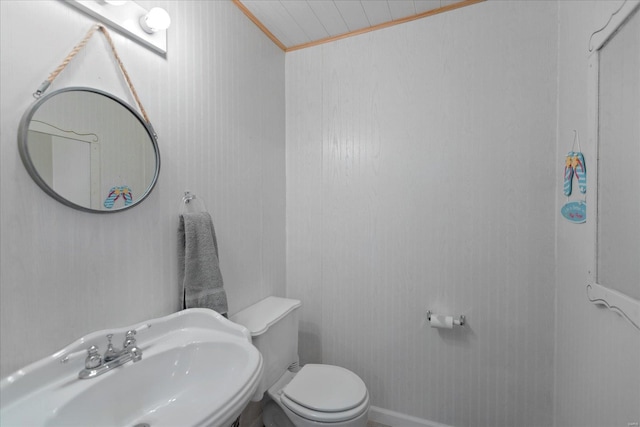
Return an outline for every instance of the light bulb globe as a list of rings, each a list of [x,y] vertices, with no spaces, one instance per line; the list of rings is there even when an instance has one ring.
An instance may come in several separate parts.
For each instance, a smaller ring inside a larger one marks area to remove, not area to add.
[[[171,21],[170,16],[167,11],[163,9],[158,7],[154,7],[145,15],[140,18],[140,24],[144,31],[148,33],[154,33],[158,31],[165,30],[170,27]]]

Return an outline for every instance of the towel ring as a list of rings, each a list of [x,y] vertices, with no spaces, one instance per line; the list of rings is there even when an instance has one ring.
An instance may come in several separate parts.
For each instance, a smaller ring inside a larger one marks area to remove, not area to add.
[[[203,202],[192,193],[188,191],[185,191],[182,201],[180,211],[180,215],[187,213],[205,212],[207,211],[206,207]]]

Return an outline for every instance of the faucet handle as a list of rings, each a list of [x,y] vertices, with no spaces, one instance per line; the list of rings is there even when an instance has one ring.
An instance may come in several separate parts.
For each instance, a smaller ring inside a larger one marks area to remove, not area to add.
[[[137,342],[135,336],[137,331],[131,330],[126,333],[125,342],[123,348],[123,352],[126,351],[130,354],[134,363],[142,359],[142,352],[137,346]]]
[[[98,352],[98,346],[92,345],[87,351],[87,356],[85,360],[85,369],[94,369],[102,365],[102,358]]]
[[[123,350],[136,345],[136,337],[135,339],[136,331],[134,330],[128,330],[126,334],[124,343],[123,344]]]

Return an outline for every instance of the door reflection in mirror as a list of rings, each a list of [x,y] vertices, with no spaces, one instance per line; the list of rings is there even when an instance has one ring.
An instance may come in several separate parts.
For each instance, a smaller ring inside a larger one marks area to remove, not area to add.
[[[88,88],[67,88],[52,93],[38,100],[25,114],[20,127],[19,142],[22,159],[33,179],[50,195],[66,205],[82,210],[94,212],[112,212],[132,207],[144,199],[154,187],[158,177],[160,162],[157,144],[152,130],[137,112],[124,102],[102,91]],[[128,198],[106,203],[114,187],[131,189]]]

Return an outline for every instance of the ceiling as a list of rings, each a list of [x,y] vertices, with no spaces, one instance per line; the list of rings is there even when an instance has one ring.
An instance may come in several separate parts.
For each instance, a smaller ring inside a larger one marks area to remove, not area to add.
[[[289,51],[311,46],[413,20],[477,3],[484,0],[233,0],[236,5],[270,38],[283,50]]]

